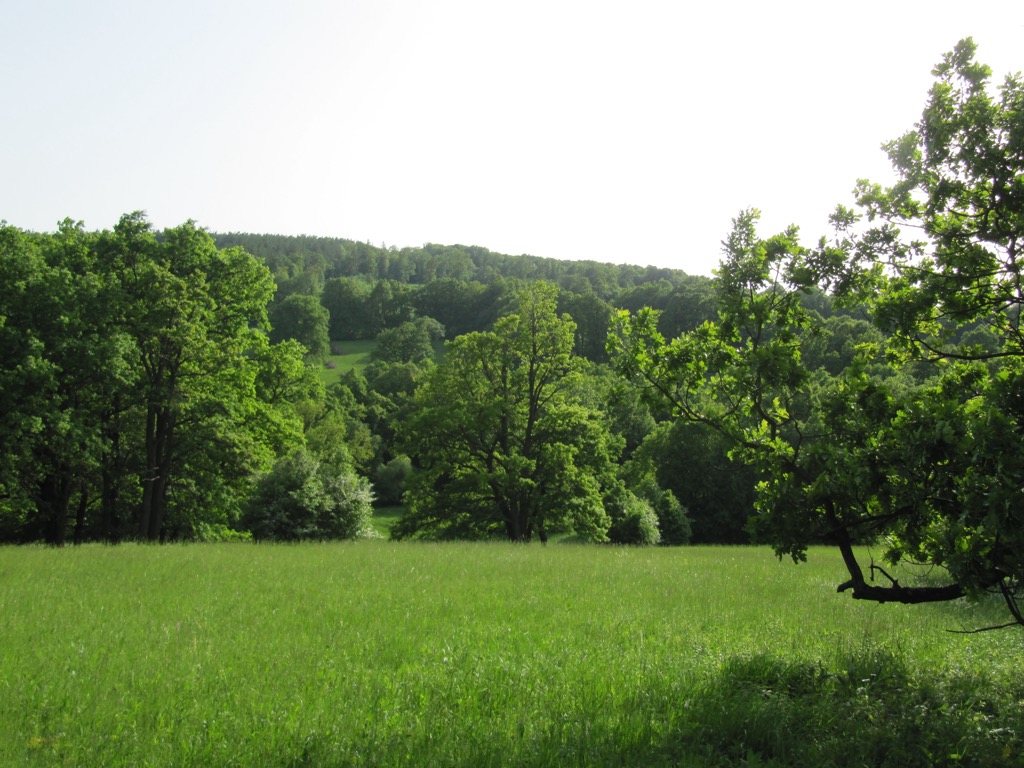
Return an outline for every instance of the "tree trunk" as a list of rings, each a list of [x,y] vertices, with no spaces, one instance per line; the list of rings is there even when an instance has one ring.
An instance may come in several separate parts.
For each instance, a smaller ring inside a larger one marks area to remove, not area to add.
[[[120,540],[122,535],[117,506],[119,495],[118,479],[110,467],[105,465],[101,471],[100,512],[100,528],[103,539],[110,543],[116,543]]]
[[[146,470],[142,479],[143,493],[139,516],[138,535],[140,539],[154,541],[159,539],[163,521],[169,477],[172,470],[174,414],[169,405],[158,409],[152,406],[147,416],[146,451]]]
[[[74,537],[73,541],[76,546],[82,544],[85,538],[85,522],[88,505],[89,495],[89,488],[87,482],[83,479],[80,484],[79,495],[79,502],[75,520]]]
[[[530,534],[528,522],[523,511],[523,505],[517,501],[505,500],[500,505],[505,523],[507,536],[511,542],[520,542],[524,543],[530,541]]]
[[[44,541],[48,544],[55,546],[63,546],[66,542],[68,514],[72,485],[66,473],[54,473],[47,476],[39,483],[37,502]]]

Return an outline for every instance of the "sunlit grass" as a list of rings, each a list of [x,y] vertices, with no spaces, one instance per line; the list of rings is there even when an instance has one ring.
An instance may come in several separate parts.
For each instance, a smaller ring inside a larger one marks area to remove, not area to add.
[[[376,532],[386,539],[390,538],[391,529],[406,513],[408,508],[404,506],[388,506],[386,507],[378,507],[374,509],[372,524]]]
[[[376,347],[377,343],[375,339],[361,339],[357,340],[344,340],[332,342],[332,348],[338,354],[331,354],[320,370],[321,380],[328,386],[338,382],[345,373],[354,370],[361,373],[370,362],[370,354]]]
[[[958,606],[869,606],[834,592],[843,568],[831,551],[815,550],[805,566],[779,562],[764,548],[625,549],[593,546],[360,542],[301,546],[219,545],[0,549],[0,765],[657,765],[800,764],[846,765],[1017,764],[1021,754],[1023,684],[1018,679],[1022,636],[1013,631],[958,636],[945,631],[1002,617]]]

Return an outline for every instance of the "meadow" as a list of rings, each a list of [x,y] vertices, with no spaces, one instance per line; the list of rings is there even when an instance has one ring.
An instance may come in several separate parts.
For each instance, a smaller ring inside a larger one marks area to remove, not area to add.
[[[709,547],[633,549],[577,545],[435,544],[367,541],[289,546],[238,544],[0,548],[0,766],[322,766],[809,765],[829,766],[1020,765],[1024,756],[1024,682],[1019,674],[1024,638],[1014,629],[965,635],[947,632],[1003,620],[997,606],[941,605],[909,607],[858,603],[834,591],[843,567],[831,550],[813,549],[806,565],[777,561],[768,549]]]
[[[332,342],[332,353],[328,356],[324,366],[320,368],[320,377],[324,384],[328,386],[338,383],[346,372],[354,370],[359,373],[363,372],[370,362],[370,355],[377,345],[376,340],[360,339],[362,340],[346,340]]]

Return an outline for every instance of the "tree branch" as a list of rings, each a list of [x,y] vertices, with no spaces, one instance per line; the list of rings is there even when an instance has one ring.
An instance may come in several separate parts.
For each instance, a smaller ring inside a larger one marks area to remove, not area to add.
[[[893,583],[889,586],[881,587],[866,583],[862,569],[853,551],[853,545],[847,529],[839,523],[834,507],[829,505],[826,511],[827,516],[833,527],[839,549],[851,578],[837,587],[837,592],[843,593],[851,589],[853,599],[873,601],[882,604],[889,602],[912,604],[949,601],[965,596],[962,585],[956,583],[939,586],[906,587],[901,585],[879,567],[872,564],[872,570],[880,570]]]

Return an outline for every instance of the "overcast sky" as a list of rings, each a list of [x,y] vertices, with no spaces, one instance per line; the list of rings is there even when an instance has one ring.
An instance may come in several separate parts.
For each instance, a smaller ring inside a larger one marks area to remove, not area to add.
[[[921,115],[934,64],[962,37],[972,35],[997,78],[1024,68],[1024,2],[860,1],[855,3],[505,0],[175,0],[14,0],[3,5],[4,42],[0,49],[0,218],[24,229],[52,231],[65,216],[84,221],[88,229],[112,228],[122,213],[142,209],[161,228],[193,219],[209,230],[335,236],[399,247],[461,242],[505,253],[669,266],[704,275],[716,267],[731,220],[743,207],[759,207],[765,236],[796,222],[808,243],[827,231],[827,215],[839,201],[848,203],[857,177],[886,181],[889,165],[879,146],[908,130]]]

